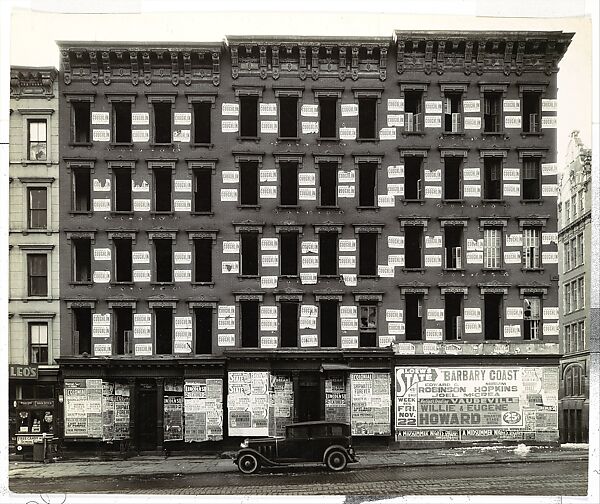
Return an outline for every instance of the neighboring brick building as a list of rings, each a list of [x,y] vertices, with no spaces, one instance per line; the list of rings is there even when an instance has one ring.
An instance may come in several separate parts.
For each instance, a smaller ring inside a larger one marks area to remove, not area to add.
[[[560,285],[559,289],[562,301],[562,308],[560,316],[561,340],[560,388],[559,397],[561,442],[588,442],[589,422],[589,385],[590,375],[589,320],[591,273],[590,263],[591,257],[591,169],[592,151],[584,147],[576,130],[571,136],[565,167],[562,172],[558,205],[559,229]]]
[[[346,419],[356,435],[390,441],[557,440],[558,338],[556,184],[556,71],[572,35],[559,32],[454,33],[440,32],[396,32],[393,41],[387,38],[228,37],[226,44],[193,45],[61,43],[61,183],[73,190],[61,200],[61,245],[68,259],[61,263],[62,357],[60,361],[65,389],[64,441],[130,438],[136,449],[181,448],[186,442],[278,433],[291,420]]]
[[[9,321],[8,325],[10,425],[11,444],[15,439],[18,445],[29,445],[43,433],[53,433],[58,366],[56,362],[60,349],[58,255],[59,234],[58,135],[58,92],[57,69],[49,67],[12,67],[10,86],[9,174],[10,178],[9,199]]]

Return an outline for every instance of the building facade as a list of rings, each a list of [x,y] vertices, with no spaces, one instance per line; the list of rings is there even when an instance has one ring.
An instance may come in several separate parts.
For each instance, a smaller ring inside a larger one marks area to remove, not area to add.
[[[317,419],[346,419],[356,437],[407,443],[504,440],[557,441],[558,338],[556,180],[556,71],[572,35],[559,32],[462,34],[437,32],[398,32],[390,38],[278,38],[228,37],[226,43],[182,46],[61,43],[61,181],[72,193],[61,199],[61,275],[61,367],[65,398],[61,429],[68,444],[128,438],[137,450],[208,446],[212,442],[279,433],[288,422]]]
[[[560,282],[559,293],[562,300],[562,306],[560,322],[561,334],[560,392],[559,396],[560,418],[559,418],[561,442],[588,442],[589,424],[589,392],[590,366],[589,331],[591,236],[591,149],[586,149],[575,130],[571,136],[565,167],[560,180],[560,189],[558,205],[559,227],[559,260]]]
[[[60,351],[59,304],[59,233],[58,81],[56,68],[12,67],[10,85],[9,182],[9,321],[8,325],[9,361],[10,438],[18,447],[30,445],[44,433],[55,434],[54,419],[58,372],[57,360]]]

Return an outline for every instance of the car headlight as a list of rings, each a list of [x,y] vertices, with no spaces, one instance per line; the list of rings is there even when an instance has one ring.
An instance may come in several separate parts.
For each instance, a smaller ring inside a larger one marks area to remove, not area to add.
[[[245,438],[241,444],[240,443],[240,448],[247,448],[248,446],[249,439],[247,437],[246,440]]]

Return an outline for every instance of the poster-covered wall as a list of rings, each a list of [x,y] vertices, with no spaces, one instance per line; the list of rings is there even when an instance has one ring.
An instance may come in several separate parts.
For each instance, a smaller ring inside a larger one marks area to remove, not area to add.
[[[117,383],[106,382],[102,381],[102,408],[103,430],[102,440],[108,441],[125,439],[129,438],[130,402],[130,392],[128,386]]]
[[[350,410],[352,435],[368,436],[373,435],[391,435],[391,404],[390,373],[350,373],[351,406]]]
[[[332,376],[325,379],[325,419],[329,421],[348,422],[350,416],[347,386],[347,382],[343,374]]]
[[[396,441],[411,440],[470,441],[491,439],[498,440],[528,440],[549,441],[558,440],[558,368],[550,366],[540,367],[395,367],[396,388],[395,407]]]
[[[185,442],[217,441],[223,439],[223,406],[222,402],[223,386],[223,380],[219,378],[209,379],[198,378],[185,380],[184,387],[183,404],[184,410]]]
[[[250,372],[238,371],[228,373],[228,393],[227,397],[228,419],[228,432],[230,436],[269,436],[269,388],[270,372]]]
[[[269,424],[269,435],[276,436],[283,436],[285,432],[285,426],[292,423],[294,399],[292,380],[286,376],[271,376],[270,381],[272,388],[272,392],[270,395],[272,407],[269,410],[269,415],[272,420]]]

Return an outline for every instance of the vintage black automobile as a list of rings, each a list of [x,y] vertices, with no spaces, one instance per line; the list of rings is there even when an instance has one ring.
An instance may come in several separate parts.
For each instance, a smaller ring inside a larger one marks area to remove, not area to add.
[[[242,473],[251,474],[259,470],[261,466],[268,467],[283,466],[295,463],[312,462],[324,463],[331,471],[341,471],[345,469],[348,463],[358,462],[352,443],[349,425],[345,423],[324,421],[314,421],[290,424],[285,427],[285,437],[247,438],[240,444],[240,449],[234,457],[234,462]]]

